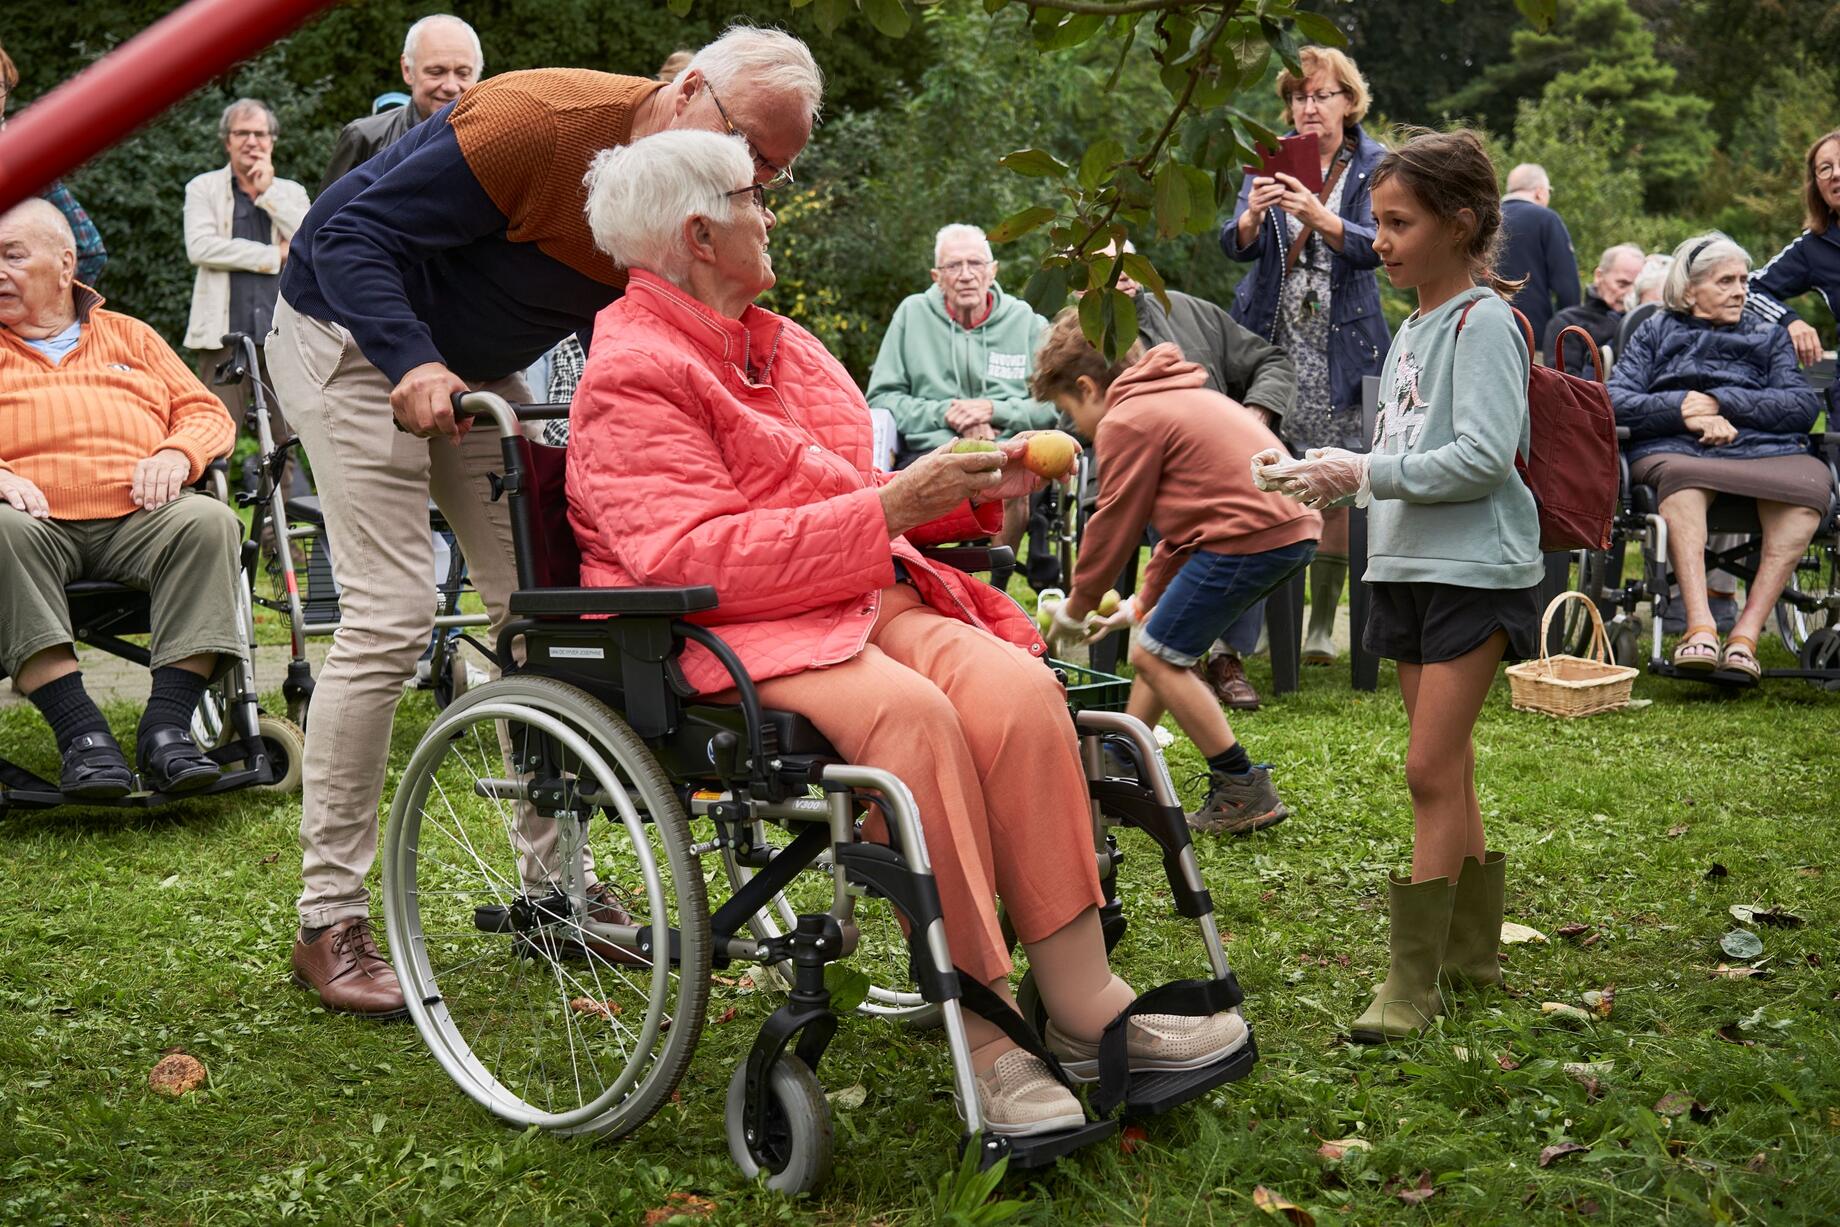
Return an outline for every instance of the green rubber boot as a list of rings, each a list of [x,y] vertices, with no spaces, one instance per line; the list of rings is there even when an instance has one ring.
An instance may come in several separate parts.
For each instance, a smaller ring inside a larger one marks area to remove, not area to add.
[[[1414,1037],[1443,1010],[1437,982],[1451,925],[1452,909],[1457,887],[1444,877],[1414,883],[1389,875],[1390,967],[1387,977],[1377,988],[1373,1002],[1350,1028],[1351,1039],[1361,1043],[1378,1043]]]
[[[1503,980],[1499,955],[1505,888],[1505,852],[1486,852],[1483,860],[1465,858],[1458,882],[1440,978],[1444,985],[1482,988],[1501,987]]]
[[[1301,653],[1302,664],[1311,665],[1329,665],[1337,658],[1333,638],[1336,617],[1349,569],[1349,559],[1343,555],[1329,555],[1318,553],[1309,567],[1309,621]]]

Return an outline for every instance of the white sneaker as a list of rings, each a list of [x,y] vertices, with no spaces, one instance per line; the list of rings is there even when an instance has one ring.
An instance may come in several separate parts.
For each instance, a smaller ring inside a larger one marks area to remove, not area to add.
[[[1250,1034],[1237,1008],[1202,1017],[1152,1014],[1133,1016],[1127,1024],[1127,1067],[1130,1072],[1181,1071],[1205,1067],[1224,1060],[1244,1047]],[[1079,1040],[1060,1031],[1050,1019],[1043,1040],[1072,1081],[1084,1084],[1097,1082],[1099,1043]]]

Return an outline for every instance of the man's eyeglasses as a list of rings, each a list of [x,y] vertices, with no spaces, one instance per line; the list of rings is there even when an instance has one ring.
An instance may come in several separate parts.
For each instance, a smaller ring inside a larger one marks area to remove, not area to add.
[[[1298,92],[1291,95],[1289,104],[1293,107],[1300,107],[1313,102],[1319,107],[1327,104],[1329,100],[1347,93],[1345,89],[1330,90],[1312,93]]]
[[[766,202],[766,185],[756,183],[749,186],[724,193],[725,196],[731,198],[744,195],[751,195],[755,207],[764,213],[768,211],[768,206]]]
[[[967,259],[936,266],[937,271],[950,276],[957,276],[967,272],[975,274],[980,273],[993,262],[980,259]]]
[[[708,90],[729,135],[742,137],[758,171],[764,170],[769,173],[764,185],[779,187],[795,182],[789,167],[780,167],[763,156],[752,139],[732,122],[712,85],[705,79],[704,84]]]
[[[228,132],[228,137],[235,140],[251,139],[264,140],[273,140],[275,134],[267,130],[243,130],[233,129]]]

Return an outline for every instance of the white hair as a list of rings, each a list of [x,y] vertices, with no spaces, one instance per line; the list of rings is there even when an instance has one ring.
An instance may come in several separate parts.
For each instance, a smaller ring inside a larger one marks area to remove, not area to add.
[[[941,228],[935,236],[934,253],[934,264],[939,265],[945,245],[953,240],[975,240],[983,249],[986,259],[995,260],[985,232],[979,227],[963,223],[952,223]]]
[[[1619,257],[1627,256],[1639,261],[1645,260],[1645,254],[1639,246],[1631,243],[1622,243],[1610,247],[1604,250],[1597,265],[1597,270],[1610,270]]]
[[[1507,192],[1512,193],[1527,193],[1551,186],[1547,171],[1540,164],[1524,163],[1511,168],[1507,180]]]
[[[1667,309],[1679,312],[1688,312],[1687,292],[1720,266],[1734,260],[1742,262],[1747,271],[1752,263],[1747,251],[1721,232],[1714,231],[1687,239],[1676,248],[1663,285],[1662,302]]]
[[[813,124],[821,113],[824,79],[805,42],[783,31],[738,24],[730,26],[720,37],[697,51],[673,81],[679,83],[688,72],[696,70],[720,91],[745,79],[749,88],[769,93],[787,93],[798,99]]]
[[[420,37],[426,28],[436,24],[452,24],[465,32],[472,44],[475,72],[483,72],[483,49],[474,27],[462,19],[450,14],[430,14],[413,23],[406,33],[403,46],[402,59],[411,66],[417,64],[416,47]]]
[[[598,153],[586,175],[587,197],[585,212],[596,246],[624,268],[644,270],[680,286],[688,275],[691,257],[684,239],[684,222],[693,215],[726,220],[736,207],[754,207],[741,196],[728,194],[754,183],[754,165],[743,138],[693,129],[671,129]]]
[[[1632,310],[1643,301],[1643,297],[1652,291],[1658,291],[1663,284],[1673,263],[1673,256],[1663,253],[1656,253],[1646,257],[1644,265],[1634,282],[1629,296],[1626,300],[1625,310]]]
[[[53,240],[59,251],[77,252],[77,244],[70,222],[59,207],[40,197],[28,197],[0,214],[0,222],[15,221],[36,229]]]

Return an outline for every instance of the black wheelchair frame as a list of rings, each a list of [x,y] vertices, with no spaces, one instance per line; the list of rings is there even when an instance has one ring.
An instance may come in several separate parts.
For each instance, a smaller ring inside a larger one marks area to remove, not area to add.
[[[1120,1118],[1159,1113],[1246,1075],[1258,1058],[1250,1027],[1243,1047],[1214,1065],[1181,1073],[1127,1074],[1124,1019],[1139,1012],[1210,1014],[1239,1006],[1243,996],[1227,962],[1181,808],[1149,730],[1131,717],[1096,710],[1074,714],[1092,798],[1096,854],[1106,901],[1101,920],[1109,950],[1125,930],[1116,884],[1122,853],[1108,825],[1131,826],[1147,835],[1159,850],[1176,912],[1200,928],[1210,974],[1149,989],[1105,1033],[1092,1105],[1098,1115],[1079,1128],[1035,1137],[1005,1137],[983,1129],[961,1009],[987,1017],[1058,1070],[1036,1031],[951,961],[924,839],[908,789],[887,772],[845,764],[802,716],[764,708],[744,666],[719,635],[689,619],[718,605],[711,587],[613,589],[550,585],[574,579],[564,510],[541,502],[539,487],[556,488],[560,451],[524,439],[518,422],[566,413],[566,407],[513,407],[494,395],[456,395],[456,412],[491,418],[499,428],[519,582],[494,654],[508,682],[533,676],[567,684],[606,702],[644,743],[692,821],[709,820],[713,837],[694,850],[720,850],[756,871],[709,918],[713,967],[740,961],[790,968],[791,992],[763,1025],[731,1092],[730,1149],[745,1171],[770,1173],[785,1192],[810,1187],[783,1150],[786,1104],[775,1100],[775,1065],[794,1054],[806,1070],[815,1070],[838,1026],[824,969],[853,951],[846,894],[852,891],[886,899],[906,922],[910,978],[943,1019],[965,1131],[960,1145],[977,1145],[982,1165],[1040,1166],[1116,1131]],[[832,909],[801,913],[791,930],[763,938],[747,935],[748,923],[799,875],[817,866],[836,879]],[[669,928],[661,949],[658,924],[608,925],[589,918],[577,898],[569,930],[678,963],[690,936]],[[703,646],[726,668],[739,698],[732,706],[699,701],[684,683],[675,658],[688,642]],[[564,842],[574,855],[594,806],[567,809],[567,783],[528,777],[488,784],[493,796],[511,795],[583,825]],[[571,904],[523,899],[474,922],[487,932],[538,927]],[[420,973],[419,954],[401,949],[396,924],[411,915],[413,886],[388,871],[385,890],[397,966]],[[440,1058],[433,1030],[444,1007],[432,989],[424,1001],[409,993],[411,1013]],[[872,804],[886,816],[890,844],[861,843],[857,816]],[[469,1094],[508,1119],[541,1122],[463,1083]],[[763,819],[797,832],[789,845],[774,848],[760,839]],[[1036,1027],[1046,1020],[1027,976],[1018,995]],[[1134,779],[1107,775],[1102,745],[1132,764]],[[988,549],[952,552],[960,566],[991,562]],[[391,821],[393,849],[403,804],[400,797]],[[469,694],[468,703],[485,700],[494,682]],[[524,763],[557,760],[543,750]]]

